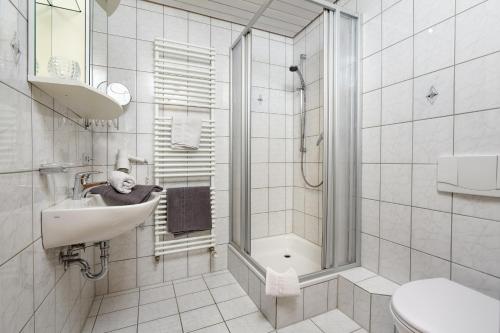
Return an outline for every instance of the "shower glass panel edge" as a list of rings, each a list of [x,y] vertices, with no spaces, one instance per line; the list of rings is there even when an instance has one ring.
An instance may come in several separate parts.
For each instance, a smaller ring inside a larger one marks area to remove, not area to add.
[[[252,252],[250,238],[251,232],[250,215],[251,199],[250,192],[245,190],[251,188],[250,177],[250,151],[251,147],[250,132],[251,54],[251,35],[249,30],[233,42],[230,51],[230,108],[229,127],[230,131],[229,144],[231,148],[229,154],[231,171],[229,177],[229,187],[231,191],[229,203],[229,225],[230,241],[241,254],[248,255]]]

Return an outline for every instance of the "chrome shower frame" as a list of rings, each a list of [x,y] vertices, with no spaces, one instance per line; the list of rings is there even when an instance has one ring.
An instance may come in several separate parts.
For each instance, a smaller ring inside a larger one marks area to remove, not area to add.
[[[327,223],[327,217],[334,214],[334,206],[329,204],[328,198],[332,198],[335,188],[334,167],[325,167],[323,171],[323,223],[322,270],[299,277],[301,283],[310,283],[347,269],[357,267],[361,265],[360,228],[361,202],[361,182],[357,181],[353,185],[356,191],[356,197],[352,208],[355,210],[355,227],[354,234],[355,242],[354,246],[355,260],[350,264],[335,266],[335,250],[333,242],[326,242],[327,237],[335,238],[335,229],[333,223]],[[361,179],[361,119],[362,101],[360,93],[361,89],[362,67],[361,57],[362,53],[362,40],[361,27],[362,17],[356,13],[342,8],[325,0],[304,0],[323,7],[324,25],[323,41],[325,50],[330,46],[334,47],[338,43],[339,19],[342,14],[356,19],[357,79],[355,88],[357,96],[355,102],[357,111],[356,128],[353,138],[356,150],[355,181]],[[335,165],[330,163],[335,160],[334,154],[327,152],[335,145],[335,138],[331,134],[335,119],[327,115],[338,109],[339,105],[332,91],[336,92],[338,84],[337,79],[333,74],[335,66],[339,63],[334,52],[325,52],[323,63],[323,73],[326,81],[323,88],[324,108],[324,130],[323,137],[317,140],[324,140],[323,154],[326,165]],[[265,270],[250,256],[250,195],[246,199],[248,205],[247,210],[242,215],[247,216],[246,227],[246,234],[240,233],[248,245],[241,247],[231,239],[229,247],[247,261],[247,265],[259,276],[265,276]],[[269,6],[273,0],[267,0],[234,42],[231,49],[245,36],[251,31],[253,25]],[[244,83],[249,96],[251,83],[251,73],[249,69]],[[247,162],[251,157],[250,141],[246,150]],[[251,188],[249,170],[247,170],[246,185]],[[230,221],[232,221],[233,208],[230,208]],[[247,98],[248,115],[249,118],[250,103]],[[233,134],[233,124],[230,122],[230,130]],[[230,223],[230,235],[234,224]],[[329,41],[328,34],[334,37]]]

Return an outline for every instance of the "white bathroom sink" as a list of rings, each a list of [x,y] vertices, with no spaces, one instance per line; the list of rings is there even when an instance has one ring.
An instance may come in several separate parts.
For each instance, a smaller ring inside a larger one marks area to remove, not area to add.
[[[42,237],[44,249],[81,243],[105,241],[113,238],[136,227],[144,222],[146,218],[152,214],[160,199],[160,192],[153,192],[150,197],[146,202],[132,205],[116,206],[107,205],[100,195],[95,195],[91,194],[87,197],[80,200],[67,199],[56,205],[42,211]]]

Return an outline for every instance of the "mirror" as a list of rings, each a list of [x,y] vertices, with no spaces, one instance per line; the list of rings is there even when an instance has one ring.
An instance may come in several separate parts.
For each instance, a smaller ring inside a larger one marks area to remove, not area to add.
[[[89,83],[89,11],[89,0],[33,0],[33,6],[35,17],[33,40],[34,48],[33,62],[31,70],[36,76],[75,80],[85,83]]]
[[[131,100],[131,96],[129,91],[127,87],[120,83],[112,83],[107,86],[106,91],[107,95],[115,99],[121,106],[125,106],[129,104]]]

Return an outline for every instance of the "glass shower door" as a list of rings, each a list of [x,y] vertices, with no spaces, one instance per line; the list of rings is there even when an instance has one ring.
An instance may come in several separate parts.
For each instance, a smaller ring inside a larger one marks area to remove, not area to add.
[[[248,135],[249,131],[248,84],[248,40],[247,36],[243,36],[233,44],[231,51],[231,58],[230,67],[232,84],[231,85],[231,135],[230,139],[231,143],[231,155],[230,159],[231,167],[231,190],[230,203],[231,236],[232,242],[236,244],[239,248],[247,253],[250,253],[250,243],[247,239],[250,233],[249,226],[249,194],[247,190],[249,186],[248,168],[249,164],[248,152],[249,150]]]
[[[327,180],[324,202],[326,206],[325,235],[325,245],[323,254],[324,268],[335,268],[356,262],[356,228],[359,211],[357,206],[358,180],[358,118],[357,114],[358,100],[358,45],[357,34],[358,25],[357,18],[338,12],[327,12],[328,22],[325,26],[325,42],[329,45],[325,63],[325,75],[328,79],[325,85],[325,104],[328,110],[325,114],[325,123],[327,124],[328,142],[325,154],[328,167],[324,170],[324,175]]]

